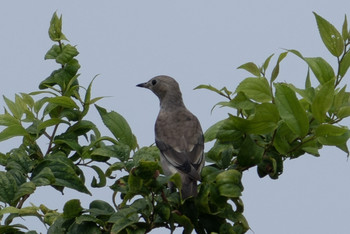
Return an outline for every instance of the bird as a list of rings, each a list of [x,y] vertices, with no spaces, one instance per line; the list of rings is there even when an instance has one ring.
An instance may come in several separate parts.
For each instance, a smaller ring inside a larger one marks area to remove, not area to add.
[[[160,152],[160,161],[164,174],[168,176],[179,173],[182,182],[181,195],[183,200],[187,198],[197,196],[197,181],[201,180],[200,174],[205,162],[204,157],[204,138],[201,126],[198,118],[187,109],[184,104],[178,82],[172,77],[164,75],[160,75],[154,77],[148,81],[137,85],[137,86],[149,89],[159,98],[160,104],[160,110],[155,123],[155,142]],[[174,191],[174,185],[169,183],[169,188]]]

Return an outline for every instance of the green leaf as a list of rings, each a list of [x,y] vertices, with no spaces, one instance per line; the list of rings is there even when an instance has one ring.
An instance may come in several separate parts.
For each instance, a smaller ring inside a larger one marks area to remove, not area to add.
[[[48,31],[50,39],[53,41],[68,40],[62,32],[62,15],[59,19],[58,17],[56,12],[55,12],[52,17],[50,23],[49,31]]]
[[[10,151],[8,155],[6,169],[9,171],[13,170],[11,169],[17,170],[22,174],[24,175],[31,172],[33,168],[35,163],[29,156],[25,149],[21,147],[21,148],[14,149]],[[22,182],[21,183],[25,183],[25,180]]]
[[[9,99],[3,95],[3,98],[7,106],[13,115],[16,119],[21,119],[22,115],[23,115],[24,111],[21,107],[21,106],[14,102]]]
[[[249,63],[246,63],[238,67],[238,69],[243,69],[258,77],[260,76],[260,71],[257,65],[251,62],[247,62]],[[269,60],[269,58],[267,62],[266,61],[264,62],[268,64]],[[273,56],[268,57],[270,58]]]
[[[78,108],[77,104],[69,97],[64,96],[60,96],[58,97],[52,97],[47,99],[46,98],[47,102],[61,106],[67,108]]]
[[[335,78],[335,74],[333,69],[324,59],[320,57],[308,58],[304,58],[299,51],[295,50],[288,50],[288,52],[290,52],[296,55],[305,61],[311,69],[318,80],[321,84],[325,83]]]
[[[338,131],[336,133],[334,129],[333,129],[331,130],[334,135],[328,134],[322,136],[320,133],[320,135],[317,139],[321,144],[325,145],[329,145],[338,146],[344,151],[348,153],[347,147],[346,144],[348,140],[350,137],[350,131],[348,130],[344,133],[340,135],[339,135],[342,130],[341,129]],[[320,130],[319,130],[320,132],[322,131]],[[323,132],[323,129],[322,130]]]
[[[251,131],[248,131],[248,133],[262,134],[271,132],[272,131],[277,127],[277,124],[280,119],[276,105],[269,103],[261,103],[263,104],[256,105],[255,113],[251,120],[250,121],[250,125]]]
[[[125,161],[129,158],[130,152],[130,147],[121,143],[119,144],[118,144],[110,146],[106,146],[99,148],[94,149],[91,154],[91,156],[97,156],[108,157],[108,158],[112,157],[117,158],[121,161]]]
[[[136,168],[135,169],[135,175],[140,177],[145,180],[153,179],[157,171],[161,170],[161,168],[158,162],[150,161],[139,161],[139,162]]]
[[[108,222],[113,223],[112,230],[111,228],[111,233],[120,233],[123,229],[136,223],[139,221],[139,217],[135,210],[130,208],[123,208],[125,209],[121,209],[117,212],[112,215],[108,221]]]
[[[310,77],[310,71],[308,68],[308,70],[305,82],[305,89],[313,88],[312,87]]]
[[[247,110],[251,110],[255,108],[256,103],[252,102],[243,92],[238,92],[236,96],[231,100],[230,101],[230,106],[237,109]]]
[[[53,45],[51,49],[46,53],[45,58],[46,59],[55,59],[57,63],[64,65],[70,61],[79,54],[79,53],[76,48],[68,44],[66,45],[62,45],[61,47],[58,45]]]
[[[222,126],[225,121],[226,120],[222,120],[209,127],[204,134],[204,136],[205,142],[209,142],[215,139],[216,139],[217,134],[219,130],[220,130]]]
[[[90,203],[89,208],[87,211],[91,213],[91,215],[96,216],[104,215],[107,216],[111,215],[116,212],[115,211],[113,207],[111,205],[104,201],[100,200],[95,200]]]
[[[104,187],[106,184],[106,177],[104,173],[98,166],[94,165],[92,165],[91,168],[95,170],[98,175],[100,181],[98,183],[95,177],[93,177],[93,179],[91,183],[91,187],[96,188]]]
[[[34,206],[26,207],[24,207],[20,209],[17,208],[12,206],[8,206],[10,207],[6,207],[0,210],[0,216],[4,214],[17,214],[23,216],[38,216],[39,218],[38,209],[38,208]]]
[[[262,66],[262,71],[265,73],[272,57],[275,55],[273,54],[271,54],[264,62]]]
[[[0,171],[0,201],[9,204],[11,204],[14,198],[17,191],[17,186],[16,182],[14,178],[11,174]]]
[[[309,129],[309,124],[308,119],[306,113],[296,96],[295,92],[285,84],[275,84],[276,91],[275,98],[276,105],[282,119],[293,132],[300,137],[304,137],[307,133]]]
[[[346,14],[345,16],[342,28],[342,34],[343,40],[345,43],[347,39],[348,41],[349,36],[348,25],[347,18]]]
[[[335,74],[333,68],[329,65],[330,64],[323,59],[324,58],[318,57],[313,57],[315,58],[308,57],[310,58],[304,58],[304,59],[307,63],[320,83],[323,84],[335,78]]]
[[[277,123],[279,120],[279,116],[278,111],[275,105],[270,103],[263,103],[256,106],[255,115],[250,119],[245,119],[229,114],[229,118],[230,122],[236,131],[237,130],[249,134],[266,134],[271,132],[277,127]]]
[[[8,113],[4,113],[6,114],[0,114],[0,125],[4,126],[19,125],[20,125],[20,120],[17,119]]]
[[[338,112],[337,115],[337,117],[342,119],[343,118],[349,117],[350,115],[350,106],[343,106],[345,107],[341,107]]]
[[[337,57],[338,57],[342,54],[344,47],[344,43],[343,39],[341,35],[335,27],[326,20],[314,12],[314,13],[317,23],[319,31],[321,37],[323,42],[331,54]]]
[[[347,71],[350,66],[350,51],[347,51],[347,52],[341,60],[339,66],[339,75],[342,77],[344,77]]]
[[[25,104],[26,103],[31,109],[34,105],[34,101],[32,97],[28,94],[24,93],[20,93]]]
[[[332,106],[334,94],[334,80],[330,80],[329,82],[323,84],[316,92],[314,99],[311,106],[312,113],[315,119],[321,123],[325,121],[327,112],[330,108]]]
[[[180,190],[182,189],[182,185],[181,176],[180,177],[179,173],[175,173],[177,174],[173,174],[170,178],[170,182],[174,183],[175,186]]]
[[[193,230],[194,227],[190,219],[185,215],[180,215],[174,212],[171,216],[175,222],[182,226],[183,226],[184,230],[183,229],[183,234],[191,234]]]
[[[234,198],[240,197],[243,189],[241,183],[241,178],[242,176],[240,172],[236,170],[230,169],[232,170],[228,170],[221,173],[216,176],[216,181],[220,195],[223,196],[227,197]]]
[[[88,112],[91,104],[93,104],[99,100],[103,98],[102,97],[98,97],[91,100],[91,91],[93,82],[97,76],[97,74],[92,80],[89,85],[86,91],[85,98],[84,96],[83,112],[81,114],[83,118]]]
[[[125,168],[125,166],[124,162],[118,162],[114,163],[110,166],[108,168],[105,173],[106,176],[110,178],[114,178],[115,177],[111,177],[112,172],[117,170],[121,170]]]
[[[31,180],[37,187],[40,186],[44,186],[54,184],[55,180],[55,177],[50,168],[46,167],[45,167],[37,174],[33,177],[32,176]]]
[[[67,234],[74,234],[78,233],[91,234],[96,234],[101,233],[101,229],[99,228],[95,222],[87,221],[81,221],[81,223],[77,223],[77,222],[74,223],[70,226],[68,231]],[[77,218],[82,217],[80,216],[76,218],[79,219]]]
[[[33,194],[36,188],[35,184],[32,182],[26,182],[22,184],[21,184],[16,192],[14,196],[13,201],[15,201],[19,200],[22,196]]]
[[[19,212],[20,209],[17,208],[12,206],[7,206],[9,207],[5,207],[0,210],[0,216],[6,214],[20,213]]]
[[[17,136],[29,136],[29,135],[25,129],[20,125],[11,125],[6,128],[1,132],[0,133],[0,142]]]
[[[280,54],[278,59],[277,62],[277,63],[273,70],[271,75],[271,79],[270,81],[271,83],[275,81],[279,73],[279,65],[282,60],[287,56],[288,52],[289,51],[285,52],[284,52]]]
[[[236,89],[236,92],[242,92],[249,98],[259,102],[270,102],[272,99],[272,95],[271,93],[269,84],[266,78],[246,78],[240,83]]]
[[[69,219],[74,218],[79,216],[83,210],[82,206],[81,208],[80,200],[78,199],[74,199],[67,201],[64,206],[63,211],[63,216],[64,218]]]
[[[42,121],[39,125],[38,123],[37,130],[38,132],[43,129],[46,129],[48,127],[60,124],[60,123],[64,123],[69,124],[69,122],[63,120],[58,118],[52,118],[47,120],[43,122]]]
[[[97,105],[95,105],[104,123],[116,138],[117,139],[121,142],[127,145],[133,150],[137,147],[137,142],[135,137],[132,132],[130,127],[126,120],[121,115],[116,112],[112,111],[113,112],[108,112],[103,108]]]
[[[226,97],[227,95],[221,91],[224,89],[219,90],[214,87],[210,85],[200,85],[194,88],[195,90],[198,89],[206,89],[214,92],[218,94]]]
[[[78,60],[74,59],[73,59],[67,63],[64,67],[59,69],[52,72],[50,76],[40,83],[39,88],[40,89],[46,89],[56,85],[59,85],[62,91],[66,91],[66,88],[69,87],[78,85],[78,81],[76,79],[77,73],[80,67]],[[76,82],[73,82],[73,85],[68,86],[68,85],[74,78]]]
[[[237,158],[239,165],[244,167],[249,166],[253,166],[257,164],[261,161],[264,152],[264,148],[257,145],[253,139],[248,135],[243,142],[239,151],[238,154]]]
[[[322,124],[318,126],[315,131],[316,136],[320,137],[329,136],[340,136],[344,134],[349,131],[348,129],[343,127],[339,127],[329,124]]]
[[[81,178],[79,178],[76,172],[76,167],[70,159],[65,156],[61,154],[48,155],[47,157],[38,164],[34,170],[32,175],[34,178],[46,167],[50,169],[55,177],[55,181],[53,185],[66,187],[77,190],[77,191],[89,194],[91,194],[85,186]]]
[[[274,146],[278,152],[284,155],[288,153],[292,148],[291,144],[290,143],[297,137],[287,125],[285,122],[281,122],[280,126],[277,129],[273,143]]]

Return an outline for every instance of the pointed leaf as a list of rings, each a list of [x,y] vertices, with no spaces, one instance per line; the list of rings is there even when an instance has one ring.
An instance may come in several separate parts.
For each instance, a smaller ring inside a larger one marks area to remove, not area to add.
[[[304,58],[304,59],[307,63],[320,83],[323,84],[333,79],[334,79],[335,75],[333,68],[322,58],[320,57],[316,57],[312,58],[310,57],[308,58]]]
[[[342,28],[342,36],[345,43],[346,41],[349,37],[348,24],[347,20],[347,16],[345,14],[345,16]]]
[[[10,204],[13,200],[17,191],[17,186],[16,182],[14,178],[11,174],[0,171],[0,201],[5,203]]]
[[[320,137],[321,136],[340,136],[349,131],[348,129],[343,127],[339,127],[329,124],[322,124],[318,126],[315,131],[316,136]]]
[[[265,73],[269,64],[269,63],[271,59],[274,55],[275,54],[271,54],[264,62],[262,66],[263,72]]]
[[[220,90],[219,90],[216,88],[210,85],[200,85],[194,88],[195,90],[198,89],[206,89],[214,92],[218,94],[226,97],[226,95]]]
[[[36,188],[36,187],[34,183],[32,182],[25,182],[19,186],[17,191],[16,192],[14,196],[13,201],[17,201],[19,199],[23,196],[33,194]]]
[[[66,187],[77,190],[77,191],[89,194],[91,194],[85,186],[81,178],[76,174],[77,169],[73,162],[65,156],[60,154],[56,154],[48,156],[37,165],[33,172],[33,177],[36,177],[44,168],[48,167],[52,172],[55,178],[55,181],[53,185],[58,186]]]
[[[43,186],[50,185],[54,184],[55,180],[55,176],[54,175],[49,167],[44,167],[39,173],[34,176],[31,180],[37,187],[39,186]]]
[[[341,107],[338,112],[337,115],[337,117],[341,119],[344,118],[349,117],[350,115],[350,106],[343,106],[345,107]]]
[[[249,98],[259,102],[270,102],[272,99],[272,97],[269,84],[266,78],[246,78],[239,84],[236,90],[236,92],[242,92]]]
[[[279,65],[281,61],[285,58],[288,52],[289,51],[285,52],[284,52],[280,54],[276,65],[273,70],[271,76],[270,82],[272,83],[277,77],[279,73]]]
[[[311,107],[312,113],[315,119],[321,123],[325,121],[327,111],[329,110],[333,102],[334,92],[334,80],[332,80],[328,82],[323,84],[319,90],[317,90],[313,101]]]
[[[243,69],[258,77],[260,76],[260,71],[257,65],[251,62],[247,62],[249,63],[246,63],[238,67],[238,69]]]
[[[19,125],[20,125],[20,120],[17,119],[8,113],[4,113],[6,114],[0,114],[0,125],[4,126]]]
[[[38,131],[39,131],[48,127],[56,125],[60,123],[64,123],[69,124],[69,122],[58,118],[53,118],[49,119],[45,121],[40,123],[37,127]]]
[[[8,97],[3,96],[3,98],[7,106],[13,115],[16,119],[21,119],[22,115],[23,115],[24,111],[21,107],[21,106],[18,105],[14,102],[7,98]]]
[[[309,124],[308,119],[306,113],[296,96],[295,92],[286,85],[284,84],[275,84],[276,90],[276,95],[275,99],[277,107],[281,117],[290,129],[297,135],[303,138],[307,133],[309,129]]]
[[[11,125],[6,128],[1,132],[0,133],[0,142],[17,136],[29,136],[29,135],[25,129],[20,125]]]
[[[310,71],[308,68],[308,70],[305,82],[305,89],[308,89],[312,87],[311,84],[310,75]]]
[[[346,73],[350,66],[350,51],[347,51],[347,52],[341,60],[340,62],[339,69],[339,75],[342,77],[344,77]]]
[[[62,32],[62,15],[59,19],[58,17],[56,12],[55,12],[52,17],[50,23],[49,31],[49,36],[52,41],[53,41],[68,40]]]
[[[344,45],[343,39],[341,35],[335,27],[326,20],[314,12],[314,13],[317,23],[319,31],[321,37],[323,42],[331,54],[337,57],[338,57],[343,53]]]
[[[59,106],[65,107],[68,108],[78,108],[77,104],[70,98],[65,96],[60,96],[58,97],[54,97],[46,99],[47,101],[47,102],[55,104]]]
[[[108,222],[113,223],[112,230],[111,228],[111,233],[119,233],[124,229],[127,227],[136,223],[139,221],[139,217],[135,210],[130,208],[125,208],[119,210],[111,216]]]
[[[204,136],[205,142],[209,142],[215,139],[219,130],[222,126],[225,121],[226,120],[222,120],[209,127],[204,134]]]
[[[130,127],[126,120],[121,115],[116,112],[112,111],[113,112],[108,112],[103,108],[97,105],[95,105],[104,123],[116,138],[117,139],[121,142],[129,146],[132,150],[136,148],[137,144],[136,139],[132,132]]]

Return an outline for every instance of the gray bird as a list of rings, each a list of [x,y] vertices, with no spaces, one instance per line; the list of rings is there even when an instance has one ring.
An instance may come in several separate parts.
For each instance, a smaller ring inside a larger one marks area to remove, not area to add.
[[[155,142],[160,151],[160,161],[165,175],[171,175],[176,173],[180,174],[182,182],[181,193],[183,200],[191,196],[194,197],[197,195],[197,183],[200,179],[200,172],[204,165],[204,139],[201,127],[198,120],[185,106],[182,99],[182,95],[177,82],[172,77],[161,75],[153,78],[147,82],[139,84],[136,86],[149,89],[158,96],[160,103],[160,110],[155,125]],[[169,187],[172,189],[174,185],[170,184]]]

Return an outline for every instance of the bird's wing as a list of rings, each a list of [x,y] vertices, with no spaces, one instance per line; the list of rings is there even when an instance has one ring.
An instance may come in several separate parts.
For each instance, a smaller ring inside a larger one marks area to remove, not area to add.
[[[195,180],[200,180],[199,169],[201,169],[203,161],[203,145],[197,144],[193,147],[192,151],[188,152],[179,152],[169,145],[165,144],[163,141],[157,140],[156,139],[156,144],[162,154],[167,162],[178,170],[188,175]],[[188,159],[196,159],[195,161],[191,161]]]

